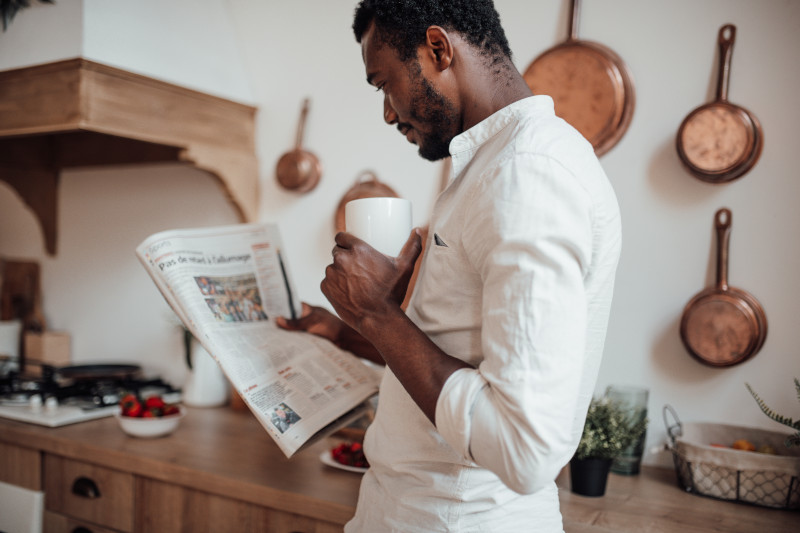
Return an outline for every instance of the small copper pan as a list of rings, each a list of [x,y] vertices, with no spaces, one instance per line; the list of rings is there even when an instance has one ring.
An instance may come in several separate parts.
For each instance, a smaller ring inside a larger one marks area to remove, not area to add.
[[[302,144],[306,121],[310,106],[309,99],[304,99],[297,131],[295,148],[282,156],[277,163],[276,172],[276,178],[279,184],[286,189],[297,192],[304,193],[311,191],[317,186],[322,174],[322,165],[315,154],[302,148]]]
[[[684,120],[679,129],[676,140],[676,146],[679,157],[686,169],[700,180],[711,183],[726,183],[742,176],[753,168],[761,155],[764,139],[762,128],[757,118],[745,108],[728,102],[728,90],[733,46],[735,41],[736,27],[730,23],[720,27],[718,35],[720,62],[718,76],[716,99],[693,110]]]
[[[703,290],[691,299],[684,309],[680,325],[680,334],[684,345],[691,355],[706,364],[717,367],[731,366],[743,362],[757,353],[763,345],[767,334],[767,321],[765,313],[759,302],[748,292],[728,285],[728,255],[732,216],[731,211],[725,207],[715,213],[715,226],[717,237],[717,276],[716,285]]]

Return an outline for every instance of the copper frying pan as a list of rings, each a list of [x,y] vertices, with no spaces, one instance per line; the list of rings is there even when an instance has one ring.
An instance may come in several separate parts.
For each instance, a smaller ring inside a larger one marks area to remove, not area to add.
[[[684,345],[691,355],[706,364],[717,367],[731,366],[742,362],[756,354],[763,346],[767,333],[767,321],[765,313],[759,302],[748,292],[728,285],[728,255],[732,216],[731,211],[725,207],[715,213],[715,226],[717,237],[717,276],[716,285],[705,289],[692,298],[684,309],[680,325],[680,334]]]
[[[629,126],[635,106],[635,96],[631,73],[620,57],[610,49],[598,43],[581,40],[577,38],[580,0],[572,0],[568,40],[544,52],[533,61],[523,75],[528,85],[535,94],[545,94],[554,98],[556,114],[576,128],[592,145],[598,157],[607,152],[619,141]]]
[[[676,140],[678,154],[683,164],[695,177],[710,183],[724,183],[735,179],[747,173],[758,162],[763,146],[763,132],[760,124],[755,116],[744,108],[730,103],[727,98],[733,45],[735,41],[736,27],[731,24],[726,24],[719,29],[718,40],[720,59],[716,97],[714,101],[697,108],[686,117],[679,128]]]

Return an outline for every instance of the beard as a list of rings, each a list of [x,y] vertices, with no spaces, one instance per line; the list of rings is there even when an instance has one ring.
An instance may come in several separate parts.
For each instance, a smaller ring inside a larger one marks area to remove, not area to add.
[[[413,74],[412,79],[415,83],[410,102],[410,117],[418,123],[424,125],[428,131],[415,130],[419,133],[419,155],[425,159],[432,161],[436,161],[450,156],[449,149],[450,142],[458,133],[458,117],[454,106],[450,100],[436,90],[422,75],[420,71]]]

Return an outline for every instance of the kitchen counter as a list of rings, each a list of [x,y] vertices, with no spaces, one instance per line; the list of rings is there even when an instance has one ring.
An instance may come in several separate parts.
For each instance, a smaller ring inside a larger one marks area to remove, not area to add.
[[[353,514],[361,475],[324,466],[319,459],[320,454],[336,442],[329,439],[286,459],[249,412],[223,408],[190,409],[175,434],[159,439],[138,439],[126,436],[112,417],[58,428],[46,428],[0,418],[0,442],[125,472],[157,481],[256,505],[265,506],[331,524],[344,524]],[[775,510],[715,500],[685,493],[677,485],[674,470],[644,467],[638,476],[610,475],[606,496],[598,498],[581,497],[570,492],[567,469],[558,477],[566,533],[661,532],[701,533],[723,531],[733,533],[794,531],[800,523],[800,512]]]

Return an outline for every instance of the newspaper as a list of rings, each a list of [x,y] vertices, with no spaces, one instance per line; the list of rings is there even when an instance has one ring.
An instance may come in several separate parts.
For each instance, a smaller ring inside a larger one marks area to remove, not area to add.
[[[148,237],[136,248],[136,254],[169,304],[188,330],[196,337],[221,367],[234,389],[287,457],[363,415],[370,407],[369,399],[377,393],[379,376],[356,357],[322,338],[303,332],[286,331],[276,326],[275,317],[296,317],[300,308],[281,247],[278,226],[266,224],[240,224],[229,226],[165,231]]]

